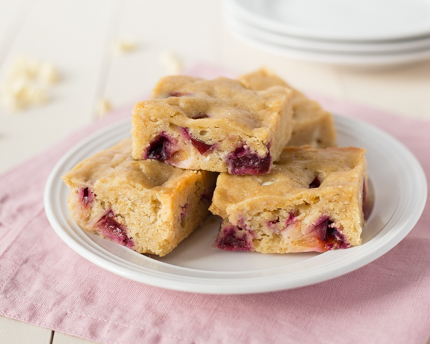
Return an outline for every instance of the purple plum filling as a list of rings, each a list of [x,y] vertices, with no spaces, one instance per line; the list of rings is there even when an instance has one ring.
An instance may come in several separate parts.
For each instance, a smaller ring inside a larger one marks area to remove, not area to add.
[[[309,184],[309,188],[318,188],[321,184],[321,183],[318,177],[316,175],[315,177],[311,183]]]
[[[255,153],[252,153],[249,147],[242,146],[237,148],[227,156],[226,162],[228,165],[228,173],[236,175],[257,175],[266,174],[270,172],[271,167],[272,163],[272,159],[269,151],[267,155],[263,157],[261,157]]]
[[[212,149],[214,146],[215,145],[210,145],[200,140],[196,139],[193,137],[191,135],[188,128],[185,128],[181,127],[181,131],[186,138],[191,141],[192,145],[199,151],[199,153],[203,155],[204,154],[208,151]]]
[[[346,240],[346,239],[339,229],[334,226],[334,222],[327,216],[323,216],[314,224],[313,231],[316,235],[318,239],[324,242],[327,249],[346,248],[350,247]]]
[[[88,207],[92,202],[94,198],[94,195],[92,191],[87,187],[85,188],[81,188],[79,191],[79,196],[82,203],[85,207]]]
[[[170,93],[169,92],[169,97],[179,97],[191,95],[190,93],[175,91]]]
[[[205,113],[199,113],[197,114],[192,116],[191,118],[194,119],[198,119],[209,118],[209,115]]]
[[[279,217],[278,216],[276,220],[269,221],[268,220],[266,224],[269,229],[270,227],[270,229],[275,231],[276,233],[277,229],[277,225],[280,221]]]
[[[202,201],[208,202],[211,203],[212,201],[214,190],[208,189],[210,190],[206,190],[201,194],[200,199]]]
[[[185,205],[181,207],[181,221],[184,218],[188,211],[189,205],[187,202]]]
[[[171,156],[177,151],[176,146],[174,140],[169,136],[166,133],[162,132],[151,142],[149,146],[144,153],[143,159],[153,159],[161,161],[165,161],[171,158]]]
[[[221,228],[215,242],[216,247],[224,250],[233,251],[253,251],[253,233],[245,228],[240,228],[231,224],[228,224]]]
[[[290,210],[289,215],[285,222],[285,227],[287,227],[291,225],[295,222],[295,218],[296,218],[295,214],[292,210],[291,212]]]
[[[109,210],[97,223],[96,225],[102,234],[107,238],[117,243],[127,247],[132,248],[134,244],[133,240],[127,236],[126,227],[116,221],[113,211]]]
[[[276,220],[268,221],[266,222],[266,226],[274,232],[279,234],[279,231],[287,228],[296,222],[296,216],[294,211],[290,211],[284,223],[284,226],[278,224],[281,222],[279,217],[278,216]]]

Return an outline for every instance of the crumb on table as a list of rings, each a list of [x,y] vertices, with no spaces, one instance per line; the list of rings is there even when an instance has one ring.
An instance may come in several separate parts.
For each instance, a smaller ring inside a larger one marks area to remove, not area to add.
[[[182,62],[178,56],[170,52],[163,52],[160,56],[160,62],[165,68],[168,74],[180,74],[183,70],[183,66]]]
[[[24,56],[20,56],[14,60],[11,66],[7,71],[6,76],[1,85],[0,91],[2,104],[8,109],[12,111],[18,111],[30,106],[46,103],[49,98],[47,88],[59,81],[59,73],[53,64],[44,62]]]

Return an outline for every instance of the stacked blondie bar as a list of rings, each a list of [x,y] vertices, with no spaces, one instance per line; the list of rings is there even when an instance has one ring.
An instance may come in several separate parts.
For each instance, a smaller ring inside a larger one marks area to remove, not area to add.
[[[135,104],[132,116],[132,137],[81,162],[62,178],[70,188],[68,203],[72,218],[83,228],[139,252],[165,256],[200,225],[210,212],[223,218],[214,246],[224,250],[272,253],[305,252],[313,251],[320,252],[359,245],[364,224],[364,210],[366,202],[366,163],[363,149],[353,147],[336,148],[336,134],[331,114],[267,70],[263,69],[234,80],[222,78],[207,80],[185,76],[169,76],[161,79],[154,88],[151,99]]]

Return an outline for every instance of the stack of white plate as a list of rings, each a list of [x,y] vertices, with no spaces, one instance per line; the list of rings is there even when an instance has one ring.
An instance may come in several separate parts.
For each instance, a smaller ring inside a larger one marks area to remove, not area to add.
[[[225,16],[227,24],[233,33],[241,39],[254,46],[279,55],[305,60],[346,65],[383,65],[415,62],[430,58],[430,0],[225,0]]]

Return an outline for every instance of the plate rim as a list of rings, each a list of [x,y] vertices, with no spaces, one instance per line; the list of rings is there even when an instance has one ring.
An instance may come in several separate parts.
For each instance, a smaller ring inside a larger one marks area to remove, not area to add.
[[[285,34],[292,35],[302,38],[336,41],[365,42],[381,42],[403,40],[413,39],[428,36],[430,36],[430,23],[424,28],[404,31],[403,33],[395,33],[370,36],[361,36],[356,34],[352,35],[347,35],[337,32],[335,35],[333,32],[326,34],[313,30],[301,28],[297,26],[281,23],[256,14],[249,8],[242,4],[243,0],[225,0],[227,1],[226,5],[234,9],[245,18],[256,26],[269,30]],[[262,1],[260,0],[252,0],[255,1]]]
[[[426,48],[421,49],[395,53],[361,54],[356,54],[348,52],[320,51],[309,49],[299,48],[276,44],[261,40],[251,36],[243,30],[239,31],[228,24],[229,31],[238,39],[254,48],[265,51],[272,54],[289,58],[313,62],[317,62],[327,64],[336,64],[346,66],[362,66],[366,67],[396,65],[401,64],[412,63],[426,60],[430,58],[430,45]]]
[[[343,54],[366,54],[373,55],[378,54],[385,55],[400,53],[401,54],[422,51],[430,48],[430,35],[407,41],[391,41],[382,43],[366,42],[344,42],[314,39],[310,38],[303,38],[271,31],[251,24],[241,18],[227,9],[224,18],[226,23],[229,28],[234,31],[246,31],[249,38],[253,37],[257,40],[264,41],[268,44],[294,49],[300,49],[324,53]]]
[[[355,118],[334,115],[335,123],[350,122],[355,125],[361,125],[381,135],[399,147],[406,154],[412,165],[408,164],[408,168],[416,174],[421,185],[425,186],[424,191],[415,201],[419,207],[412,217],[403,222],[403,227],[407,227],[392,237],[386,237],[387,242],[375,252],[370,252],[361,259],[352,261],[347,264],[343,263],[340,268],[332,264],[329,269],[325,268],[324,272],[316,272],[311,276],[296,278],[294,282],[285,283],[285,276],[276,275],[263,278],[248,278],[249,281],[260,282],[256,285],[247,285],[246,290],[238,283],[222,284],[226,281],[222,279],[215,280],[208,278],[172,275],[164,272],[145,271],[145,275],[136,274],[136,268],[129,264],[134,264],[140,271],[143,267],[116,256],[100,246],[97,247],[104,253],[114,257],[115,264],[101,256],[99,252],[95,253],[88,248],[88,244],[72,237],[62,226],[54,211],[52,200],[55,194],[55,189],[62,186],[63,181],[57,179],[62,167],[72,156],[89,142],[102,137],[124,125],[129,125],[129,119],[120,121],[101,129],[75,145],[65,153],[52,170],[45,185],[44,196],[45,211],[50,224],[63,241],[76,252],[84,258],[108,271],[129,279],[146,284],[172,290],[206,294],[248,294],[284,290],[311,285],[332,279],[348,273],[368,264],[385,254],[400,242],[412,229],[421,217],[427,198],[427,181],[422,167],[417,159],[406,146],[390,135],[375,126]],[[240,279],[228,279],[228,281],[245,281]],[[356,248],[349,248],[351,253]],[[380,233],[370,240],[371,241],[381,234]],[[195,271],[198,269],[184,268]]]

